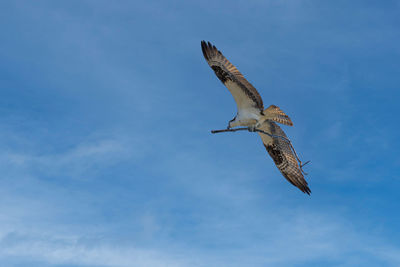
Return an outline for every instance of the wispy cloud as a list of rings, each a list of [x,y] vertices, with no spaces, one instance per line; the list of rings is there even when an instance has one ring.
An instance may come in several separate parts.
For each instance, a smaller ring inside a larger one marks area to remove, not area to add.
[[[44,175],[53,176],[53,175],[74,178],[78,178],[85,174],[96,171],[111,165],[119,161],[123,156],[128,157],[128,152],[121,140],[111,139],[100,139],[78,144],[63,151],[41,153],[17,151],[8,150],[1,153],[0,157],[4,168],[8,169],[6,173],[15,172],[39,176]]]
[[[159,251],[155,249],[150,249],[112,245],[114,246],[96,244],[88,245],[82,244],[80,240],[76,238],[45,236],[33,236],[20,235],[17,233],[11,233],[2,237],[0,243],[1,249],[0,256],[3,260],[9,257],[17,257],[21,260],[31,259],[37,262],[44,262],[48,264],[76,264],[86,266],[101,266],[120,267],[143,266],[152,266],[156,267],[160,266],[195,266],[194,262],[188,257],[183,259],[178,253],[173,254],[166,251]]]
[[[234,244],[227,250],[215,250],[183,243],[176,243],[170,238],[166,240],[160,240],[152,245],[128,244],[110,243],[98,237],[89,235],[85,236],[66,234],[61,235],[44,229],[40,232],[2,231],[0,244],[1,248],[0,259],[4,260],[17,256],[22,259],[29,259],[50,264],[76,264],[84,266],[114,266],[118,267],[135,266],[241,266],[248,264],[255,266],[290,266],[315,262],[336,262],[338,266],[351,266],[355,263],[364,264],[374,262],[388,266],[400,265],[399,248],[386,243],[377,236],[363,234],[354,229],[348,221],[340,219],[335,216],[328,216],[321,214],[309,214],[293,213],[288,221],[286,214],[278,211],[274,213],[274,219],[270,220],[263,218],[264,227],[253,233],[258,237],[253,240],[242,239],[242,245]],[[231,221],[224,227],[229,229]],[[243,229],[238,228],[242,233]]]

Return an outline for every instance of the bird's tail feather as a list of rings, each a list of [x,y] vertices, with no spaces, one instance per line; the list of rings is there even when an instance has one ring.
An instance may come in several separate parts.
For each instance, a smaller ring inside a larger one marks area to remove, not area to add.
[[[269,120],[277,122],[285,125],[292,126],[293,126],[293,124],[291,120],[288,115],[287,115],[278,107],[274,105],[272,105],[263,111],[266,120]]]

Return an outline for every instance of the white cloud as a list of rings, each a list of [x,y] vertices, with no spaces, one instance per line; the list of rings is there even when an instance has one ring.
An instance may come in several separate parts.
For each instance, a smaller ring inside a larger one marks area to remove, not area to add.
[[[110,136],[98,138],[94,137],[82,142],[73,144],[69,148],[59,149],[45,152],[36,150],[27,151],[23,149],[12,148],[14,144],[9,144],[9,148],[0,152],[1,168],[4,174],[12,174],[12,176],[34,176],[39,177],[44,174],[54,176],[68,176],[71,178],[82,178],[83,175],[97,171],[110,166],[122,160],[139,158],[144,155],[142,147],[138,141],[137,149],[133,149],[133,141],[117,135],[110,135]],[[32,145],[38,145],[31,142],[29,143]]]
[[[0,256],[4,261],[8,257],[18,257],[22,259],[31,259],[35,261],[40,261],[52,264],[75,264],[91,266],[91,265],[117,267],[150,266],[158,267],[159,266],[193,266],[193,262],[188,259],[181,259],[179,255],[172,255],[166,252],[149,249],[130,247],[103,245],[93,245],[89,246],[79,243],[79,240],[74,238],[57,238],[45,236],[37,236],[33,237],[25,236],[6,235],[1,240],[1,247]]]
[[[249,266],[290,266],[320,261],[327,262],[335,262],[339,266],[351,266],[356,263],[366,265],[371,262],[377,262],[386,266],[396,266],[400,265],[399,248],[389,244],[377,236],[360,234],[346,221],[334,216],[327,216],[320,214],[294,213],[288,214],[279,211],[274,213],[274,219],[269,220],[262,218],[265,223],[264,228],[254,229],[254,239],[242,239],[242,246],[222,246],[218,250],[203,248],[195,243],[187,243],[177,242],[172,238],[165,240],[157,240],[151,245],[134,245],[134,240],[129,244],[108,242],[98,237],[95,241],[85,242],[85,237],[70,233],[62,235],[45,229],[34,232],[25,226],[26,231],[3,231],[0,235],[0,259],[4,262],[13,257],[17,257],[51,264],[76,264],[86,266],[111,266],[115,267],[136,266],[156,267],[161,266]],[[240,234],[242,229],[238,228],[237,236],[233,238],[241,239]],[[228,227],[238,222],[226,221]],[[154,224],[155,217],[152,216],[150,224]],[[232,238],[228,236],[227,243]],[[156,227],[164,227],[162,224]]]

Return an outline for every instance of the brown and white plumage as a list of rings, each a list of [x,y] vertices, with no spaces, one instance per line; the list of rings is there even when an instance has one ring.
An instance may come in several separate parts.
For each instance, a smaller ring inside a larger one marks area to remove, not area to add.
[[[270,120],[272,120],[285,125],[292,126],[293,126],[293,124],[291,120],[288,115],[287,115],[278,107],[274,105],[270,105],[264,112],[265,116]]]
[[[218,49],[209,42],[202,41],[201,43],[203,54],[209,65],[213,69],[217,76],[221,81],[229,90],[232,94],[236,102],[239,109],[246,109],[252,107],[259,109],[261,112],[263,109],[263,102],[261,97],[257,91],[244,77],[238,70],[235,66],[228,61]]]
[[[298,162],[288,142],[280,138],[273,138],[265,134],[258,132],[266,149],[273,160],[275,164],[284,177],[292,184],[300,189],[304,193],[310,194],[311,192],[299,166]],[[287,137],[283,130],[274,122],[267,120],[258,128],[273,135],[281,136],[287,138]]]
[[[229,62],[218,49],[209,42],[202,41],[201,44],[203,54],[208,63],[222,83],[226,86],[233,96],[237,105],[237,116],[230,122],[229,127],[233,127],[241,125],[245,125],[248,126],[258,121],[263,114],[263,102],[261,97],[257,91],[244,77],[237,69],[234,65]]]
[[[216,47],[209,42],[202,41],[201,45],[204,57],[217,76],[228,89],[233,96],[237,105],[237,114],[234,119],[229,122],[228,128],[239,126],[244,126],[256,128],[264,131],[273,135],[281,136],[287,138],[282,129],[274,122],[276,122],[291,126],[293,125],[291,120],[279,107],[272,105],[264,110],[262,98],[257,91],[244,77],[233,64],[230,63]],[[283,176],[291,183],[305,193],[310,194],[310,190],[305,180],[298,162],[288,142],[279,138],[273,138],[263,133],[259,133],[265,147]]]

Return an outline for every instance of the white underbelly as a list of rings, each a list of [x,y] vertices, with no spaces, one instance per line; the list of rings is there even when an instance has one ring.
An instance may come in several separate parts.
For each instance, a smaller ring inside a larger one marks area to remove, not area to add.
[[[261,117],[260,112],[258,109],[250,109],[246,110],[240,110],[237,115],[236,119],[240,125],[245,126],[250,126],[256,124],[260,118]]]

